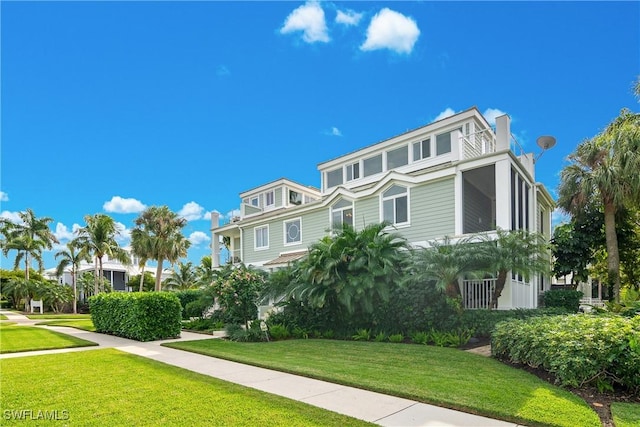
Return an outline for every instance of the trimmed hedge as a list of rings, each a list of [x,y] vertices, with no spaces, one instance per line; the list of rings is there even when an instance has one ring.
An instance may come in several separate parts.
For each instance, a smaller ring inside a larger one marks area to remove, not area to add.
[[[572,313],[577,313],[579,310],[580,300],[583,296],[582,292],[574,290],[560,289],[552,290],[546,291],[543,295],[544,306],[548,308],[563,308]]]
[[[172,292],[140,292],[130,293],[116,292],[114,293],[104,293],[91,297],[89,301],[92,320],[97,332],[109,334],[141,341],[147,341],[177,337],[180,335],[181,327],[182,308],[178,297]]]
[[[525,309],[501,310],[488,310],[484,309],[470,310],[466,310],[460,315],[460,329],[474,330],[474,337],[490,337],[493,330],[499,322],[511,319],[518,319],[523,320],[531,317],[559,315],[568,313],[566,309],[561,307],[553,307],[551,308]]]
[[[616,385],[623,387],[636,394],[640,394],[640,316],[629,318],[615,315],[597,316],[586,314],[574,314],[566,316],[537,317],[524,320],[510,320],[499,323],[492,334],[492,354],[498,358],[535,367],[541,367],[554,375],[559,383],[565,386],[581,387],[586,384],[594,385],[601,390],[610,390]]]

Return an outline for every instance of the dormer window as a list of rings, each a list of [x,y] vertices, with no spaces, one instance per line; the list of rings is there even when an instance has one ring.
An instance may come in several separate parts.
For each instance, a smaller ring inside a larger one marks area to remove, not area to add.
[[[404,146],[387,152],[387,170],[391,170],[408,164],[408,146]]]
[[[302,194],[298,192],[293,190],[289,190],[289,203],[295,205],[301,205],[303,200],[303,198]]]
[[[342,184],[343,182],[343,170],[341,166],[340,168],[330,171],[326,173],[327,181],[327,188],[329,188],[337,186]]]
[[[382,154],[380,154],[363,160],[363,176],[365,177],[373,175],[382,172]]]
[[[275,194],[273,190],[265,193],[265,207],[269,208],[273,208],[275,205]]]
[[[250,205],[255,207],[259,207],[259,196],[258,198],[257,196],[250,199]]]
[[[413,143],[413,161],[417,161],[431,157],[431,138],[428,138],[422,141]]]
[[[348,181],[354,180],[360,178],[360,166],[359,162],[355,162],[357,163],[350,164],[346,166],[346,170],[347,180]]]

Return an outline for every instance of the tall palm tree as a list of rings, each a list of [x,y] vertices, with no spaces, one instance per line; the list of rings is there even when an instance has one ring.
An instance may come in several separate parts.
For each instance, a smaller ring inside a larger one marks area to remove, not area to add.
[[[135,227],[131,234],[141,235],[151,243],[150,259],[157,260],[156,281],[155,291],[161,291],[161,278],[163,263],[166,260],[173,264],[179,259],[186,256],[190,243],[182,234],[182,229],[186,224],[186,219],[179,216],[173,212],[166,206],[152,206],[144,210],[135,221]]]
[[[77,314],[77,276],[78,268],[82,261],[90,262],[91,260],[88,253],[79,249],[77,240],[72,240],[66,244],[67,249],[59,251],[55,254],[55,259],[61,258],[56,269],[56,274],[58,277],[62,276],[66,268],[71,267],[71,275],[73,294],[73,313]]]
[[[607,252],[607,264],[609,285],[613,287],[613,296],[617,303],[620,297],[620,259],[616,229],[616,213],[627,204],[640,202],[640,119],[640,114],[632,113],[628,110],[623,110],[620,115],[600,134],[581,143],[569,157],[571,163],[561,171],[561,181],[559,187],[559,198],[558,205],[567,212],[576,215],[589,203],[598,202],[603,206],[605,221],[605,233]]]
[[[211,285],[216,277],[216,271],[213,269],[212,258],[209,254],[202,257],[199,265],[195,267],[196,278],[199,287],[203,288]]]
[[[195,271],[191,262],[183,263],[182,262],[178,264],[178,269],[173,271],[171,276],[165,280],[163,284],[166,289],[173,290],[182,290],[195,289],[197,286],[197,276]]]
[[[50,229],[48,224],[54,220],[49,217],[45,217],[37,218],[32,209],[27,209],[26,211],[18,213],[21,223],[14,223],[7,220],[3,220],[1,229],[4,236],[4,240],[2,250],[5,257],[10,250],[15,250],[18,252],[14,262],[14,269],[18,269],[21,261],[24,260],[25,270],[25,280],[29,281],[29,269],[32,261],[35,260],[38,265],[39,271],[43,271],[43,265],[42,252],[46,249],[52,249],[54,243],[59,243],[58,240]]]
[[[115,238],[119,231],[114,220],[110,216],[103,214],[96,214],[92,216],[88,215],[84,217],[86,226],[77,230],[78,235],[77,240],[78,247],[83,251],[93,256],[95,260],[94,285],[94,295],[99,294],[99,278],[103,278],[103,258],[106,254],[110,259],[114,259],[128,266],[131,261],[128,252],[119,246]]]
[[[477,251],[467,238],[452,242],[448,236],[441,241],[430,241],[430,248],[419,249],[413,252],[413,274],[407,277],[408,280],[434,284],[437,291],[444,292],[449,298],[457,298],[461,296],[459,281],[468,276],[476,276],[480,270],[480,261]]]
[[[550,268],[550,262],[548,254],[548,247],[542,234],[523,230],[516,230],[508,231],[498,228],[496,232],[498,236],[494,238],[490,234],[480,235],[481,244],[476,246],[484,271],[490,274],[497,274],[497,279],[489,306],[490,310],[498,307],[498,299],[504,289],[509,272],[521,275],[527,280],[533,275],[539,273],[548,273]]]

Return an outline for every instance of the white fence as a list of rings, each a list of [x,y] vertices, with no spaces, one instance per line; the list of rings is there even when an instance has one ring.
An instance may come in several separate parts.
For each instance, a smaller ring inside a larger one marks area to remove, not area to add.
[[[494,277],[493,279],[471,280],[463,280],[462,293],[464,308],[467,309],[488,309],[491,300],[491,296],[495,288],[496,280]]]

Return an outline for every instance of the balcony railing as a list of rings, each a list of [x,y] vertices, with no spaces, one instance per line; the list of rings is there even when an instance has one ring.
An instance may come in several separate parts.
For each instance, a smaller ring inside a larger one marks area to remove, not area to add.
[[[468,159],[478,157],[485,154],[496,152],[496,144],[495,137],[489,129],[483,129],[483,130],[467,135],[462,135],[461,137],[463,156],[464,159]]]
[[[491,278],[492,279],[472,280],[463,280],[462,293],[464,308],[467,309],[488,309],[497,279]]]

